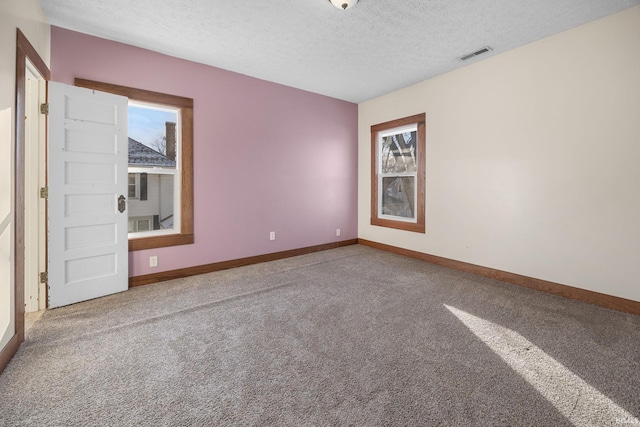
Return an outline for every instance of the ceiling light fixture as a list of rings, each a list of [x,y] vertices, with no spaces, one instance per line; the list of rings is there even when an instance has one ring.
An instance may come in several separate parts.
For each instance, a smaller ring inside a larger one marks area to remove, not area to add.
[[[358,1],[359,0],[329,0],[335,7],[341,9],[345,10],[350,8],[354,6]]]

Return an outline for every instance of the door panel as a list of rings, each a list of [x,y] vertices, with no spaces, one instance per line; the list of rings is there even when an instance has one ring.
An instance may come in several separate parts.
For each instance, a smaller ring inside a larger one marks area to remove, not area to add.
[[[128,160],[127,115],[128,101],[126,97],[50,82],[49,89],[49,307],[53,308],[126,290],[128,285],[127,211],[118,211],[118,197],[127,193],[127,166]]]

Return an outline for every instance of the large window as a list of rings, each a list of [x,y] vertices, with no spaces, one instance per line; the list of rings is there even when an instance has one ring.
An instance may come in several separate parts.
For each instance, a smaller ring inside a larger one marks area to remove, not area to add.
[[[372,189],[371,224],[374,225],[425,233],[425,114],[417,115],[375,125],[371,127],[372,167]]]
[[[129,250],[136,250],[193,243],[193,161],[192,157],[193,137],[193,99],[76,78],[75,85],[125,96],[129,99],[128,184]]]
[[[150,227],[135,227],[135,223],[129,222],[129,238],[156,236],[180,233],[181,204],[180,199],[181,188],[180,172],[181,166],[180,157],[181,149],[179,109],[172,107],[129,100],[128,128],[129,134],[128,149],[129,192],[128,218],[135,218],[149,215],[152,219]]]

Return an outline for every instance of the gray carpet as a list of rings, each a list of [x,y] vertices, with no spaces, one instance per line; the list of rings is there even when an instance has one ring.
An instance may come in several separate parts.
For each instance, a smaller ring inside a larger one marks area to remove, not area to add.
[[[103,426],[342,425],[371,426],[487,426],[640,425],[640,317],[556,297],[361,246],[349,247],[131,289],[127,292],[46,312],[29,332],[25,342],[0,377],[0,425],[5,426]]]

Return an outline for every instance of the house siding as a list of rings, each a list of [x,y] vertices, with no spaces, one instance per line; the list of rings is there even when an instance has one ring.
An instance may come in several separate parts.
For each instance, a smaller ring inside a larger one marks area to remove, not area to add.
[[[128,217],[142,217],[158,215],[161,220],[165,218],[173,213],[173,176],[147,173],[147,196],[145,201],[138,198],[129,198],[128,203]]]

